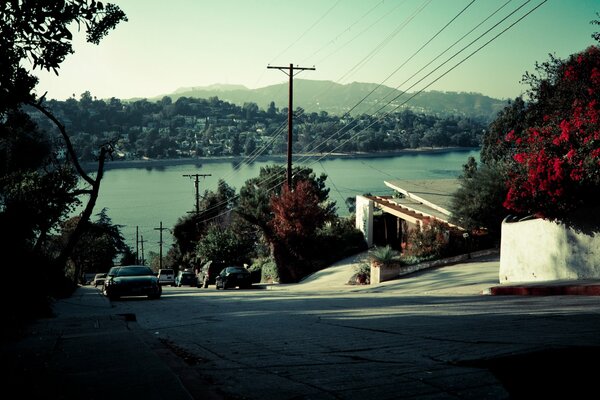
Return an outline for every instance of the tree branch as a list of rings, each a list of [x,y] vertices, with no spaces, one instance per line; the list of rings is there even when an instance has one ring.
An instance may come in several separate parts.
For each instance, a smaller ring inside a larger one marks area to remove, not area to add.
[[[82,178],[91,185],[93,186],[95,183],[94,179],[87,175],[81,166],[79,162],[70,138],[67,133],[65,128],[51,112],[41,105],[41,103],[29,102],[28,104],[41,112],[55,124],[59,130],[65,142],[68,152],[77,171]],[[101,180],[97,176],[96,180]],[[104,165],[104,159],[101,164]]]

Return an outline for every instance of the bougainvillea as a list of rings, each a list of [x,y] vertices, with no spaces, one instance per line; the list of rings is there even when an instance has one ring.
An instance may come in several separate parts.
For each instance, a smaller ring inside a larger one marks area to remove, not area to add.
[[[600,49],[593,46],[581,53],[576,54],[556,65],[549,77],[538,81],[535,103],[529,110],[538,113],[537,124],[517,134],[514,130],[507,133],[505,140],[513,146],[512,167],[509,176],[507,196],[504,205],[507,209],[520,213],[529,213],[548,218],[562,218],[575,208],[597,204],[600,193]]]

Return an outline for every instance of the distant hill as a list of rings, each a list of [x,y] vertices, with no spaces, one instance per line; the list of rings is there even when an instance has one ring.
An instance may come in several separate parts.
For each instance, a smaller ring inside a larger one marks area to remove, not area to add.
[[[326,111],[331,114],[341,115],[348,111],[364,98],[369,95],[351,114],[366,113],[372,114],[384,107],[382,111],[388,111],[397,106],[405,107],[415,111],[442,116],[459,115],[491,121],[506,104],[506,100],[495,99],[478,93],[430,91],[419,94],[403,105],[402,104],[413,95],[386,86],[368,83],[339,84],[331,81],[323,81],[294,79],[294,108],[301,107],[310,112]],[[242,85],[229,85],[219,84],[202,87],[183,87],[170,94],[165,94],[149,100],[158,100],[164,96],[168,96],[175,100],[180,97],[202,98],[217,97],[222,100],[239,105],[249,102],[255,102],[261,109],[266,109],[272,100],[279,109],[287,107],[288,97],[288,83],[283,83],[250,90]],[[392,99],[396,99],[389,106],[385,105]]]

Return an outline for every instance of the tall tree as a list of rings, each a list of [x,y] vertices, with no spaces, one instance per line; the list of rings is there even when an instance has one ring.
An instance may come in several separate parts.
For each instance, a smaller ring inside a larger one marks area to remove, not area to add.
[[[92,0],[41,1],[34,0],[5,1],[0,8],[0,84],[0,130],[3,150],[1,163],[9,167],[2,171],[2,181],[8,177],[14,182],[20,178],[30,183],[26,186],[2,187],[2,198],[4,202],[0,208],[1,218],[9,220],[24,214],[18,204],[5,202],[29,196],[28,202],[48,203],[56,207],[52,221],[54,225],[77,200],[78,196],[85,194],[91,195],[80,220],[70,239],[53,260],[55,269],[62,268],[84,230],[84,226],[91,214],[98,194],[105,159],[110,155],[111,146],[100,148],[97,174],[93,179],[81,168],[69,136],[64,126],[44,105],[44,96],[37,97],[35,87],[38,81],[33,70],[43,69],[57,73],[66,56],[73,52],[71,30],[82,26],[87,33],[87,41],[96,44],[120,22],[126,20],[125,14],[116,6]],[[20,146],[24,143],[20,139],[12,140],[16,131],[34,138],[37,143],[44,143],[43,139],[23,113],[23,106],[30,106],[36,109],[54,125],[63,139],[63,148],[66,152],[68,164],[62,168],[50,167],[52,147],[45,153],[33,153],[35,158],[27,157],[32,162],[25,168],[16,168],[8,159],[26,153]],[[36,248],[43,249],[45,233],[50,228],[39,225],[29,227],[33,230],[29,236],[37,239]],[[78,190],[73,187],[74,171],[89,185],[89,189]],[[30,252],[22,256],[31,256]],[[64,174],[56,174],[62,170]],[[31,190],[36,187],[40,190]]]

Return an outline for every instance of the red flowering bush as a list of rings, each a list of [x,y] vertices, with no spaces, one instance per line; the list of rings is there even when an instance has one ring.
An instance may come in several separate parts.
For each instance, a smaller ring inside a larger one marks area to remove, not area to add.
[[[508,190],[504,205],[507,209],[520,213],[529,213],[550,218],[560,218],[578,207],[598,204],[600,192],[600,49],[593,46],[583,52],[572,56],[567,60],[545,65],[548,76],[544,79],[537,79],[533,94],[533,103],[528,110],[530,120],[533,124],[519,133],[513,129],[504,138],[513,147],[512,167],[509,173]]]

